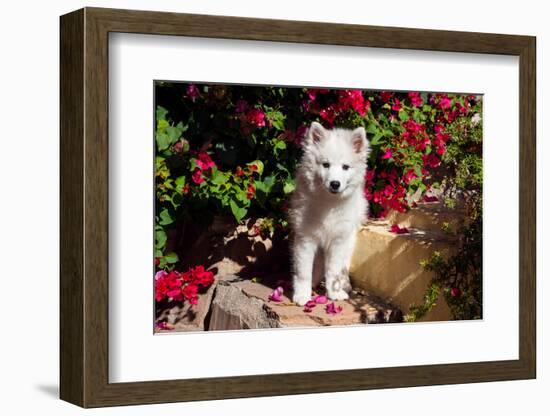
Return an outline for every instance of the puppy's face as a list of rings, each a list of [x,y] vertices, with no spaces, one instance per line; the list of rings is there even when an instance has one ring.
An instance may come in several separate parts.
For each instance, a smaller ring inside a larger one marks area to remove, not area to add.
[[[365,171],[366,158],[368,154],[368,145],[364,128],[360,127],[354,130],[339,129],[325,130],[319,123],[313,122],[306,137],[305,146],[310,158],[310,164],[316,186],[331,194],[344,196],[351,193],[362,181]]]

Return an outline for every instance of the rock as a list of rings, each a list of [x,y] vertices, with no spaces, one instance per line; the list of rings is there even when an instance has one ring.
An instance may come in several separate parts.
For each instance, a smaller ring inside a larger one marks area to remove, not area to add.
[[[208,326],[208,330],[223,330],[246,329],[271,328],[278,328],[280,326],[275,316],[266,308],[261,300],[247,295],[238,287],[229,283],[219,284],[217,288],[215,297],[211,307],[210,321]]]
[[[210,319],[208,330],[223,330],[259,328],[297,327],[364,324],[368,323],[401,322],[403,317],[401,312],[398,308],[386,304],[379,299],[363,293],[353,292],[349,300],[335,302],[336,306],[342,306],[342,312],[332,315],[326,313],[324,304],[319,304],[310,312],[305,312],[303,308],[294,304],[287,296],[283,296],[281,302],[273,302],[268,299],[274,289],[265,285],[236,277],[222,282],[218,285],[212,304]]]
[[[359,231],[350,271],[352,285],[357,288],[361,288],[377,295],[399,307],[404,313],[408,313],[411,303],[422,304],[425,292],[433,277],[433,273],[424,270],[420,264],[421,260],[430,258],[435,250],[440,251],[445,258],[456,251],[456,239],[440,231],[423,231],[409,227],[410,234],[396,234],[389,231],[390,222],[378,221],[380,222],[370,222]],[[451,318],[450,308],[441,298],[435,307],[421,321],[447,320]]]
[[[187,302],[161,302],[157,304],[156,323],[166,322],[170,330],[157,330],[157,332],[190,331],[201,331],[205,330],[205,320],[210,308],[213,297],[217,284],[217,279],[207,290],[206,292],[199,295],[197,305],[192,305]]]

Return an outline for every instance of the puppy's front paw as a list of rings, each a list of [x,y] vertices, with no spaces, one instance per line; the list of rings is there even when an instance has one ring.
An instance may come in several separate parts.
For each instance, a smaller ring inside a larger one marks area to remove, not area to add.
[[[345,300],[349,298],[349,294],[345,291],[344,290],[340,290],[338,291],[330,291],[327,293],[329,298],[334,301],[336,301]]]
[[[293,302],[300,306],[304,306],[310,299],[310,296],[306,294],[299,293],[295,293],[293,296]]]

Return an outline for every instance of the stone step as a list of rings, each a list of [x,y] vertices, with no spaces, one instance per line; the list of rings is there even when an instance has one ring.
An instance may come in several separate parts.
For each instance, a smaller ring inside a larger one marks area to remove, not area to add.
[[[464,223],[465,214],[463,208],[448,208],[440,200],[433,202],[418,202],[416,207],[404,213],[392,211],[387,215],[386,219],[389,223],[398,225],[402,227],[413,228],[430,232],[456,232]]]
[[[319,304],[309,312],[305,312],[304,308],[293,303],[287,296],[283,295],[281,302],[270,301],[269,297],[273,290],[272,287],[235,276],[233,280],[226,278],[217,285],[210,311],[208,330],[227,330],[296,327],[370,324],[390,322],[401,322],[403,316],[400,310],[394,306],[386,304],[374,296],[354,291],[348,300],[334,302],[336,307],[341,306],[342,311],[334,315],[328,314],[325,310],[326,304]]]
[[[435,250],[440,251],[445,258],[456,251],[456,238],[441,231],[429,231],[421,230],[407,226],[410,232],[406,234],[397,234],[390,231],[390,221],[373,221],[362,227],[359,232],[350,270],[350,274],[353,287],[366,290],[397,306],[406,314],[413,303],[417,305],[421,304],[425,293],[433,277],[433,272],[425,271],[420,264],[421,260],[430,258]],[[420,320],[427,321],[449,320],[451,316],[449,307],[441,297],[433,309]]]

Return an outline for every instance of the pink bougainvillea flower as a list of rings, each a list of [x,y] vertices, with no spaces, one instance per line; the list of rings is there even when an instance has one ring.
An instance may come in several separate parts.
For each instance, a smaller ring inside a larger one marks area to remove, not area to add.
[[[198,98],[200,97],[200,92],[197,86],[193,84],[189,84],[187,88],[186,93],[187,97],[191,99],[193,102]]]
[[[272,292],[269,296],[268,299],[270,301],[276,302],[280,302],[283,300],[282,298],[284,291],[283,287],[280,286],[275,289]]]
[[[253,171],[255,172],[258,171],[258,166],[255,164],[250,164],[249,166],[252,172]]]
[[[408,95],[412,105],[415,107],[419,107],[423,105],[423,101],[421,97],[419,92],[409,92]]]
[[[450,293],[452,297],[458,297],[462,294],[461,293],[460,289],[456,287],[452,287],[450,290]]]
[[[393,157],[393,153],[391,149],[389,149],[389,148],[385,150],[381,157],[383,159],[389,159]]]
[[[248,104],[247,102],[243,100],[238,100],[235,106],[235,109],[236,113],[244,113],[248,108]]]
[[[199,169],[201,168],[196,168],[193,174],[192,175],[192,179],[196,184],[200,184],[205,181],[204,180],[202,173],[203,172]]]
[[[446,94],[442,94],[439,101],[439,107],[443,110],[450,109],[451,107],[451,100]]]
[[[155,256],[154,261],[155,266],[159,266],[160,264],[160,257],[156,257]]]
[[[400,227],[399,225],[395,224],[393,224],[390,229],[391,232],[397,234],[406,234],[410,232],[406,227]]]
[[[265,119],[265,115],[261,110],[257,109],[252,109],[247,112],[246,116],[247,122],[257,127],[264,127],[266,124]]]
[[[395,99],[393,104],[392,106],[392,110],[395,111],[400,111],[402,109],[402,105],[400,100],[399,99]]]
[[[434,168],[438,167],[441,163],[441,160],[434,155],[432,154],[426,155],[425,153],[422,157],[424,166],[430,168]]]
[[[205,270],[204,265],[200,265],[190,269],[190,272],[192,276],[192,281],[197,285],[199,285],[205,288],[210,286],[214,280],[214,275],[211,271]]]
[[[190,187],[188,183],[186,183],[182,188],[182,193],[184,194],[188,194],[190,190]]]
[[[434,202],[438,202],[438,198],[436,196],[430,195],[424,195],[423,200],[425,202],[429,202],[427,203]]]
[[[247,188],[247,193],[246,195],[249,200],[253,199],[254,196],[256,192],[256,190],[253,184],[249,184]]]
[[[205,152],[200,152],[197,157],[196,162],[197,166],[202,170],[207,170],[211,168],[216,167],[216,165],[209,155]]]
[[[304,306],[303,311],[308,313],[311,312],[316,307],[317,303],[313,300],[309,300]]]
[[[186,299],[191,305],[196,305],[198,301],[198,285],[194,284],[188,284],[182,288],[181,289],[181,294],[185,300]]]
[[[386,102],[390,100],[393,94],[391,92],[385,91],[381,91],[380,94],[380,99],[384,102]]]
[[[325,304],[328,302],[328,298],[324,295],[318,295],[314,297],[313,300],[316,304]]]
[[[406,184],[409,184],[413,179],[417,178],[417,176],[414,171],[414,170],[411,169],[407,171],[403,178]]]
[[[160,322],[155,322],[155,329],[158,330],[172,330],[174,329],[172,325],[168,324],[166,321],[162,321]]]
[[[335,315],[342,312],[343,309],[342,306],[336,306],[334,302],[331,303],[326,305],[325,308],[326,313],[330,315]]]
[[[155,281],[157,281],[163,278],[169,274],[164,270],[159,270],[155,275]]]

